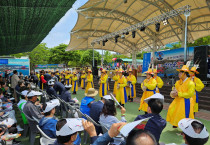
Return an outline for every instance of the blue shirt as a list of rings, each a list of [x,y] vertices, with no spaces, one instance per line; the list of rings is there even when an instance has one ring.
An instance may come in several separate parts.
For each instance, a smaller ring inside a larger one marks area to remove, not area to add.
[[[93,101],[96,100],[94,98],[90,97],[86,97],[88,96],[84,97],[81,101],[80,111],[84,114],[86,114],[90,116],[90,109],[88,105]]]
[[[155,137],[157,142],[159,142],[160,136],[162,132],[162,131],[166,126],[166,120],[162,118],[159,114],[146,114],[144,115],[140,115],[136,117],[135,121],[139,120],[153,116],[153,117],[149,119],[144,129],[145,130],[146,130],[152,133]]]
[[[44,117],[40,120],[39,125],[39,126],[44,133],[51,138],[56,138],[56,128],[57,120],[53,117]]]

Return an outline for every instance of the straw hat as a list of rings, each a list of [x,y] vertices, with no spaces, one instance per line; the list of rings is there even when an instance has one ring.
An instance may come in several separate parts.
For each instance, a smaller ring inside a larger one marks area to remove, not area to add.
[[[121,68],[117,71],[120,73],[124,72],[125,71]]]
[[[87,93],[85,93],[85,96],[91,97],[95,97],[98,93],[98,91],[93,88],[89,88]]]
[[[130,67],[129,72],[132,72],[132,69]]]
[[[149,68],[148,71],[144,72],[146,74],[152,74],[153,75],[154,74],[152,70],[152,69]]]
[[[189,67],[187,65],[183,65],[181,69],[175,69],[180,72],[180,71],[189,72]]]
[[[191,69],[190,71],[195,73],[198,74],[200,73],[197,71],[198,66],[197,68],[195,65],[194,65]]]
[[[115,72],[118,72],[118,69],[116,69]]]
[[[153,69],[153,73],[158,73],[157,69]]]
[[[90,69],[88,69],[88,72],[92,72],[92,70]]]
[[[102,73],[105,73],[107,71],[104,69],[103,68]]]

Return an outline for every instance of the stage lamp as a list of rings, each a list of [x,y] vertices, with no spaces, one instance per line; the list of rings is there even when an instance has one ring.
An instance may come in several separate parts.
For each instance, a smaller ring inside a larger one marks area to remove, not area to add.
[[[136,32],[137,31],[132,31],[132,38],[135,38]]]
[[[118,41],[118,38],[121,36],[117,35],[115,37],[115,43],[119,42]]]
[[[127,3],[127,0],[124,0],[124,3]]]
[[[145,31],[145,28],[147,27],[143,26],[141,28],[140,26],[140,31]]]
[[[102,41],[103,46],[105,46],[105,41]]]
[[[168,24],[168,20],[166,19],[163,20],[163,25],[167,25]]]
[[[98,41],[98,44],[100,44],[100,41]]]
[[[160,28],[160,23],[157,23],[155,24],[156,28],[156,32],[159,32]]]
[[[120,38],[125,39],[125,35],[124,34],[120,36],[122,37]]]

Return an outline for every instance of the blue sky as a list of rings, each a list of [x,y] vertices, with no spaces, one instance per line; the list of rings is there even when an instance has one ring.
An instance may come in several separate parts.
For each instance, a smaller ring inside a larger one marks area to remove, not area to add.
[[[80,7],[85,4],[88,0],[77,0],[72,7],[60,20],[54,27],[50,32],[45,38],[42,42],[47,44],[47,47],[51,48],[55,46],[57,46],[62,43],[67,44],[69,44],[70,38],[70,33],[73,28],[75,25],[76,24],[78,15],[77,14],[76,9]]]

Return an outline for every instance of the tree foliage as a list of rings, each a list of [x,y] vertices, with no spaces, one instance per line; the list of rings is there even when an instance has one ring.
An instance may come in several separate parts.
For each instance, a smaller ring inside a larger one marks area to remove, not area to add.
[[[90,64],[94,63],[93,62],[93,50],[87,50],[83,52],[81,56],[80,63],[84,66]],[[98,61],[97,62],[99,65],[101,62],[101,56],[99,52],[94,50],[94,59]]]

